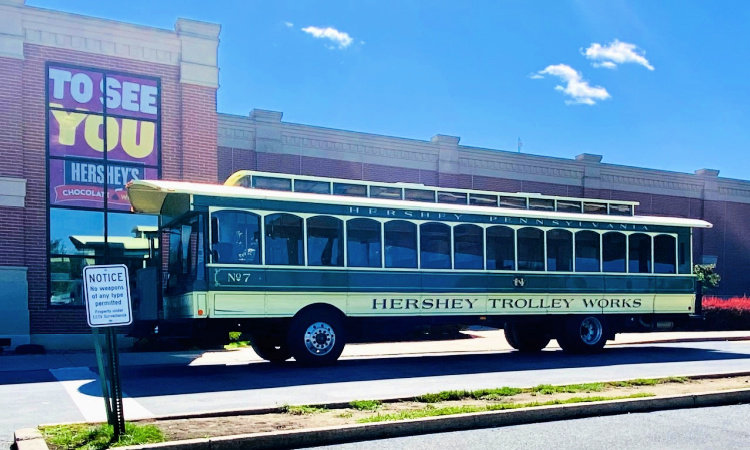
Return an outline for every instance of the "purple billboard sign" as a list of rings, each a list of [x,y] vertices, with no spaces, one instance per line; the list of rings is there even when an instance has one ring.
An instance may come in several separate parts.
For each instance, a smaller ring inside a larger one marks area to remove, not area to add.
[[[109,74],[88,70],[50,66],[48,72],[48,88],[50,107],[55,107],[90,112],[103,113],[106,100],[107,114],[155,120],[158,118],[159,96],[157,81],[150,79],[114,74]]]
[[[48,114],[49,134],[49,148],[50,156],[73,156],[89,158],[103,158],[104,142],[104,120],[102,115],[98,115],[56,110],[50,110]],[[107,155],[108,160],[123,162],[136,162],[148,165],[158,165],[157,136],[157,126],[155,122],[115,117],[107,117],[106,137]]]
[[[106,85],[106,96],[107,114],[147,119],[156,120],[158,116],[158,87],[155,80],[132,77],[121,75],[115,75],[107,74],[105,83]]]
[[[70,109],[77,109],[92,112],[103,113],[103,108],[102,96],[100,88],[104,78],[104,73],[84,70],[61,68],[50,66],[48,72],[48,92],[49,106]]]
[[[108,209],[130,211],[130,205],[125,187],[128,182],[137,179],[156,179],[158,174],[157,169],[133,165],[124,165],[108,164],[105,171],[104,163],[92,161],[52,159],[50,163],[50,203],[58,205],[103,208],[104,204],[104,178],[107,173]]]
[[[125,188],[127,182],[134,179],[157,179],[160,160],[159,128],[160,124],[160,85],[157,79],[121,74],[114,74],[89,68],[77,68],[51,64],[48,68],[47,89],[48,105],[47,115],[49,164],[49,187],[50,205],[98,208],[105,207],[105,179],[107,184],[106,209],[130,210]]]

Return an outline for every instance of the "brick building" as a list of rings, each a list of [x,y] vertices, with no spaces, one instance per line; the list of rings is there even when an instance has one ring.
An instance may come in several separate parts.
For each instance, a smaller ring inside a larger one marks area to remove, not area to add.
[[[717,170],[702,169],[690,174],[604,164],[600,155],[583,154],[572,160],[528,155],[459,145],[459,137],[436,135],[428,142],[281,122],[281,112],[254,110],[246,117],[221,114],[216,110],[218,25],[180,19],[170,31],[28,7],[22,0],[0,0],[0,203],[0,338],[12,338],[12,346],[32,342],[59,349],[85,345],[89,333],[80,296],[80,268],[86,264],[106,262],[141,263],[149,249],[142,235],[156,225],[156,218],[130,214],[121,193],[125,183],[134,177],[219,182],[236,170],[245,169],[379,181],[410,182],[438,186],[640,201],[637,214],[666,215],[704,219],[714,223],[714,229],[696,232],[694,247],[697,262],[716,262],[723,279],[720,295],[742,295],[750,291],[744,268],[750,267],[750,241],[746,225],[750,219],[750,182],[720,178]]]
[[[0,305],[0,337],[11,337],[13,346],[31,342],[51,347],[80,346],[82,336],[90,335],[80,297],[80,282],[75,275],[83,264],[136,258],[140,250],[131,230],[156,225],[155,218],[134,216],[120,194],[125,183],[133,177],[216,181],[217,115],[216,110],[218,25],[178,19],[173,30],[163,30],[24,6],[24,0],[0,0],[0,159]]]

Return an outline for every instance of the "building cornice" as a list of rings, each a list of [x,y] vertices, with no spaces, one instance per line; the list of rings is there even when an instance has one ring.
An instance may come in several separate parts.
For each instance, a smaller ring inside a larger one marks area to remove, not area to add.
[[[180,67],[180,82],[218,88],[218,62],[217,57],[220,25],[185,19],[177,19],[174,31],[26,6],[22,0],[0,0],[0,57],[24,59],[24,44],[29,44],[83,52],[99,55]]]
[[[180,43],[178,36],[171,31],[114,21],[25,6],[13,7],[0,4],[0,13],[11,13],[21,17],[21,24],[25,43],[97,54],[175,66],[179,63]]]

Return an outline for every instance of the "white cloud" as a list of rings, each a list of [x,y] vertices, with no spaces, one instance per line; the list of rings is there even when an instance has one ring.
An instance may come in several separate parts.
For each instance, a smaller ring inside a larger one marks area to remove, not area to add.
[[[302,28],[302,31],[311,35],[316,38],[327,39],[337,44],[339,49],[347,48],[353,41],[352,37],[348,33],[337,30],[331,27],[324,28],[320,28],[312,26]],[[329,49],[334,47],[328,46]]]
[[[284,25],[289,28],[293,28],[294,27],[294,23],[287,21],[286,22],[285,20]]]
[[[594,105],[597,101],[609,99],[611,96],[604,87],[589,85],[588,81],[582,79],[582,75],[570,66],[563,64],[549,65],[543,70],[538,72],[539,77],[546,75],[556,76],[566,83],[566,86],[559,85],[555,86],[555,89],[562,92],[571,98],[571,100],[567,100],[565,104],[579,104]]]
[[[652,71],[655,69],[645,57],[645,51],[640,49],[634,44],[623,42],[616,39],[612,42],[604,46],[597,43],[593,43],[585,50],[581,49],[582,54],[588,59],[595,61],[604,61],[600,63],[593,63],[594,67],[614,68],[618,64],[633,63],[641,65]]]
[[[603,61],[605,62],[597,63],[592,63],[592,66],[596,68],[601,68],[614,69],[618,68],[616,64],[610,61]]]
[[[544,77],[544,76],[538,73],[533,73],[529,75],[530,80],[531,79],[543,79]]]

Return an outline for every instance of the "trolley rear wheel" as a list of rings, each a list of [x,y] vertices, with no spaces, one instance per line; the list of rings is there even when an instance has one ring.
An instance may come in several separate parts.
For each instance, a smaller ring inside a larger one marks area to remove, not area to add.
[[[604,346],[610,333],[606,319],[602,316],[590,315],[574,315],[568,317],[557,339],[560,346],[565,352],[574,353],[592,353],[600,351]]]

